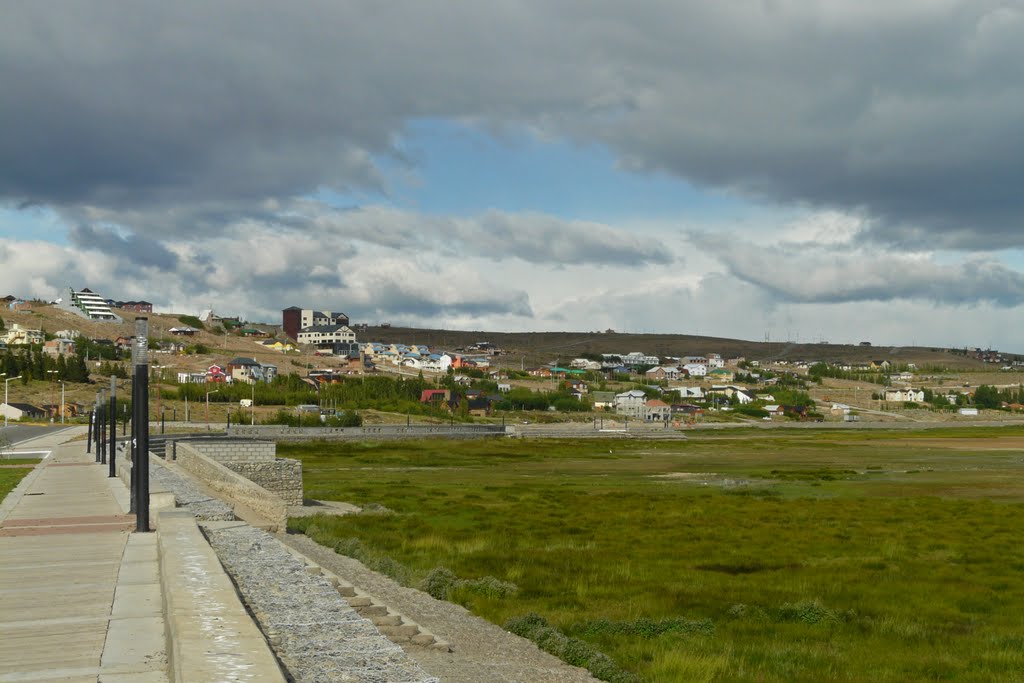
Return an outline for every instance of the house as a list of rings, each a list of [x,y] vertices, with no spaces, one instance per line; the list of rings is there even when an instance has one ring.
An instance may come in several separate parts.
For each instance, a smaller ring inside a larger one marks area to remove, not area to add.
[[[657,399],[652,399],[645,402],[642,417],[647,422],[668,422],[671,418],[671,409],[669,405],[662,401]]]
[[[687,398],[704,399],[704,392],[701,386],[685,387],[677,387],[670,390],[677,392],[681,398]]]
[[[73,355],[75,352],[75,342],[71,340],[58,338],[44,343],[43,348],[44,353],[53,357],[68,355]]]
[[[122,301],[115,303],[115,307],[125,310],[140,313],[152,313],[153,309],[153,305],[149,302],[145,301]]]
[[[800,418],[806,418],[810,410],[805,406],[781,405],[780,408],[784,415],[797,417]]]
[[[4,417],[9,420],[34,419],[41,419],[45,417],[45,412],[41,409],[26,403],[15,403],[0,403],[0,417]]]
[[[715,353],[711,353],[707,355],[707,364],[710,369],[721,368],[725,368],[725,362],[719,354]]]
[[[173,327],[168,330],[170,334],[178,336],[194,336],[198,330],[189,326],[182,327]]]
[[[886,401],[901,402],[913,402],[924,403],[924,391],[921,389],[915,390],[911,388],[903,389],[886,389],[884,396]]]
[[[346,343],[351,344],[356,342],[356,336],[353,330],[346,325],[330,324],[326,325],[317,325],[306,327],[298,332],[296,340],[299,344],[307,344],[322,347],[332,345],[336,343]]]
[[[652,366],[660,364],[660,358],[656,356],[648,355],[638,351],[634,351],[624,355],[620,356],[620,362],[626,366]]]
[[[39,330],[25,328],[14,322],[1,340],[10,346],[19,345],[41,344],[45,341],[43,331]]]
[[[660,366],[646,370],[645,377],[646,379],[654,381],[662,381],[675,380],[679,379],[680,372],[678,367],[672,367]]]
[[[617,413],[628,416],[640,418],[643,416],[645,405],[647,401],[647,397],[646,393],[640,390],[636,389],[621,393],[615,395],[614,406]]]
[[[348,326],[350,322],[349,317],[344,313],[328,311],[320,311],[312,309],[303,309],[293,306],[282,310],[282,329],[287,336],[298,341],[299,332],[307,328],[317,326]]]
[[[512,387],[510,383],[497,383],[497,390],[501,393],[506,393],[510,392]]]
[[[850,406],[845,404],[839,403],[833,403],[830,408],[831,414],[839,416],[840,415],[849,415],[852,410]]]
[[[206,371],[206,381],[215,384],[219,384],[228,380],[228,374],[219,366],[210,366]]]
[[[707,365],[702,363],[684,363],[681,368],[687,373],[689,377],[704,377],[708,371]]]
[[[420,402],[438,405],[450,403],[451,398],[451,394],[450,390],[446,390],[431,389],[429,390],[422,390],[421,395]]]
[[[889,361],[885,360],[872,360],[868,366],[873,370],[886,370],[890,369],[890,365]]]
[[[782,406],[775,404],[768,404],[770,405],[765,405],[763,409],[768,412],[770,417],[781,417],[785,414]]]
[[[262,364],[252,358],[237,357],[227,363],[226,372],[231,381],[239,381],[251,384],[257,382],[271,382],[277,376],[277,367],[269,364]]]
[[[469,414],[475,416],[490,416],[492,412],[492,403],[487,397],[481,396],[469,399],[467,395],[467,409]]]
[[[604,410],[615,407],[615,393],[608,391],[596,391],[590,393],[593,403],[594,410]]]
[[[584,380],[576,379],[568,379],[565,383],[569,389],[582,395],[588,393],[588,385]]]

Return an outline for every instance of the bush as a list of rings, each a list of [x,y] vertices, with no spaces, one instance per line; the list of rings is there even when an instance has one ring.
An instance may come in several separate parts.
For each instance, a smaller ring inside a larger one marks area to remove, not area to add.
[[[737,413],[753,417],[763,418],[769,416],[768,411],[762,408],[750,405],[743,405],[736,408]]]
[[[798,603],[785,603],[775,611],[775,617],[777,621],[788,622],[798,622],[812,625],[824,622],[838,622],[838,616],[831,610],[827,608],[816,599],[808,601],[802,601]]]
[[[498,579],[492,576],[486,576],[478,579],[472,579],[458,580],[456,588],[470,593],[480,595],[487,598],[494,599],[500,599],[512,596],[518,593],[518,585]]]
[[[596,678],[613,683],[637,683],[640,679],[635,675],[620,668],[613,660],[584,641],[569,637],[556,628],[549,625],[545,619],[536,613],[529,613],[523,616],[510,619],[504,625],[505,629],[515,634],[529,639],[536,643],[540,648],[570,664],[587,668]]]
[[[430,571],[420,584],[419,588],[433,597],[439,600],[447,600],[458,581],[458,579],[454,572],[444,567],[436,567]]]

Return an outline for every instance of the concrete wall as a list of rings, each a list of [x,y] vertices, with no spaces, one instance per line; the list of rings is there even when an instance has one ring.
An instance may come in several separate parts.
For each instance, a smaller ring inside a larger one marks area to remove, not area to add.
[[[282,530],[287,526],[287,505],[281,497],[205,455],[188,442],[178,442],[176,464],[180,467],[196,477],[228,503],[245,507],[274,524]]]
[[[386,425],[362,427],[306,427],[300,428],[272,425],[231,425],[229,432],[231,436],[268,439],[279,441],[306,441],[315,439],[332,440],[399,439],[413,439],[430,437],[453,438],[472,438],[505,435],[505,427],[501,425]]]

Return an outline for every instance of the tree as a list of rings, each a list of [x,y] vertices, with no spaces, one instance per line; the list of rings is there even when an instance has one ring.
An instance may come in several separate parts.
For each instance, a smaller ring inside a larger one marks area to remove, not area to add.
[[[980,408],[993,409],[1001,407],[1001,401],[998,390],[994,387],[987,385],[980,385],[976,391],[974,397],[974,404]]]

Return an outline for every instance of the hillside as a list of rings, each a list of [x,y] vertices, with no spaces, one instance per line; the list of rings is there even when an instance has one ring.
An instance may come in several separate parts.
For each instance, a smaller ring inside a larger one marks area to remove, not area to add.
[[[895,363],[916,363],[919,367],[938,366],[967,370],[985,368],[985,363],[940,349],[921,347],[883,347],[831,344],[801,344],[781,342],[768,343],[725,338],[675,334],[639,334],[568,332],[529,332],[519,333],[370,327],[359,333],[360,340],[402,343],[420,342],[435,348],[464,348],[479,341],[489,341],[505,351],[507,356],[498,359],[501,365],[515,365],[523,362],[526,366],[558,360],[565,362],[586,353],[624,353],[638,351],[662,357],[718,353],[725,358],[742,356],[750,360],[770,361],[785,360],[825,361],[840,360],[855,362],[885,359]]]
[[[517,333],[372,326],[358,332],[358,340],[392,343],[424,343],[435,349],[452,350],[465,348],[480,341],[489,341],[505,352],[495,360],[497,364],[511,366],[540,364],[557,360],[565,362],[586,353],[625,353],[639,351],[664,357],[718,353],[727,358],[740,356],[759,361],[793,360],[840,360],[855,362],[883,359],[900,363],[916,363],[919,367],[938,366],[966,370],[993,368],[979,361],[941,349],[924,347],[884,347],[831,344],[770,343],[726,338],[675,334],[639,334],[579,332],[523,332]],[[218,325],[216,332],[202,330],[193,337],[180,339],[187,343],[204,345],[211,351],[206,354],[181,356],[155,355],[151,363],[172,370],[198,370],[239,355],[278,365],[282,373],[298,367],[330,367],[331,360],[304,353],[283,354],[266,350],[253,339],[222,333]],[[43,303],[30,312],[2,311],[0,315],[5,321],[52,332],[63,329],[73,329],[88,337],[113,339],[121,335],[130,336],[134,333],[134,314],[125,314],[126,322],[122,324],[92,322]],[[151,339],[167,338],[169,328],[184,325],[177,314],[149,314]],[[261,328],[284,338],[278,325],[255,324]]]

